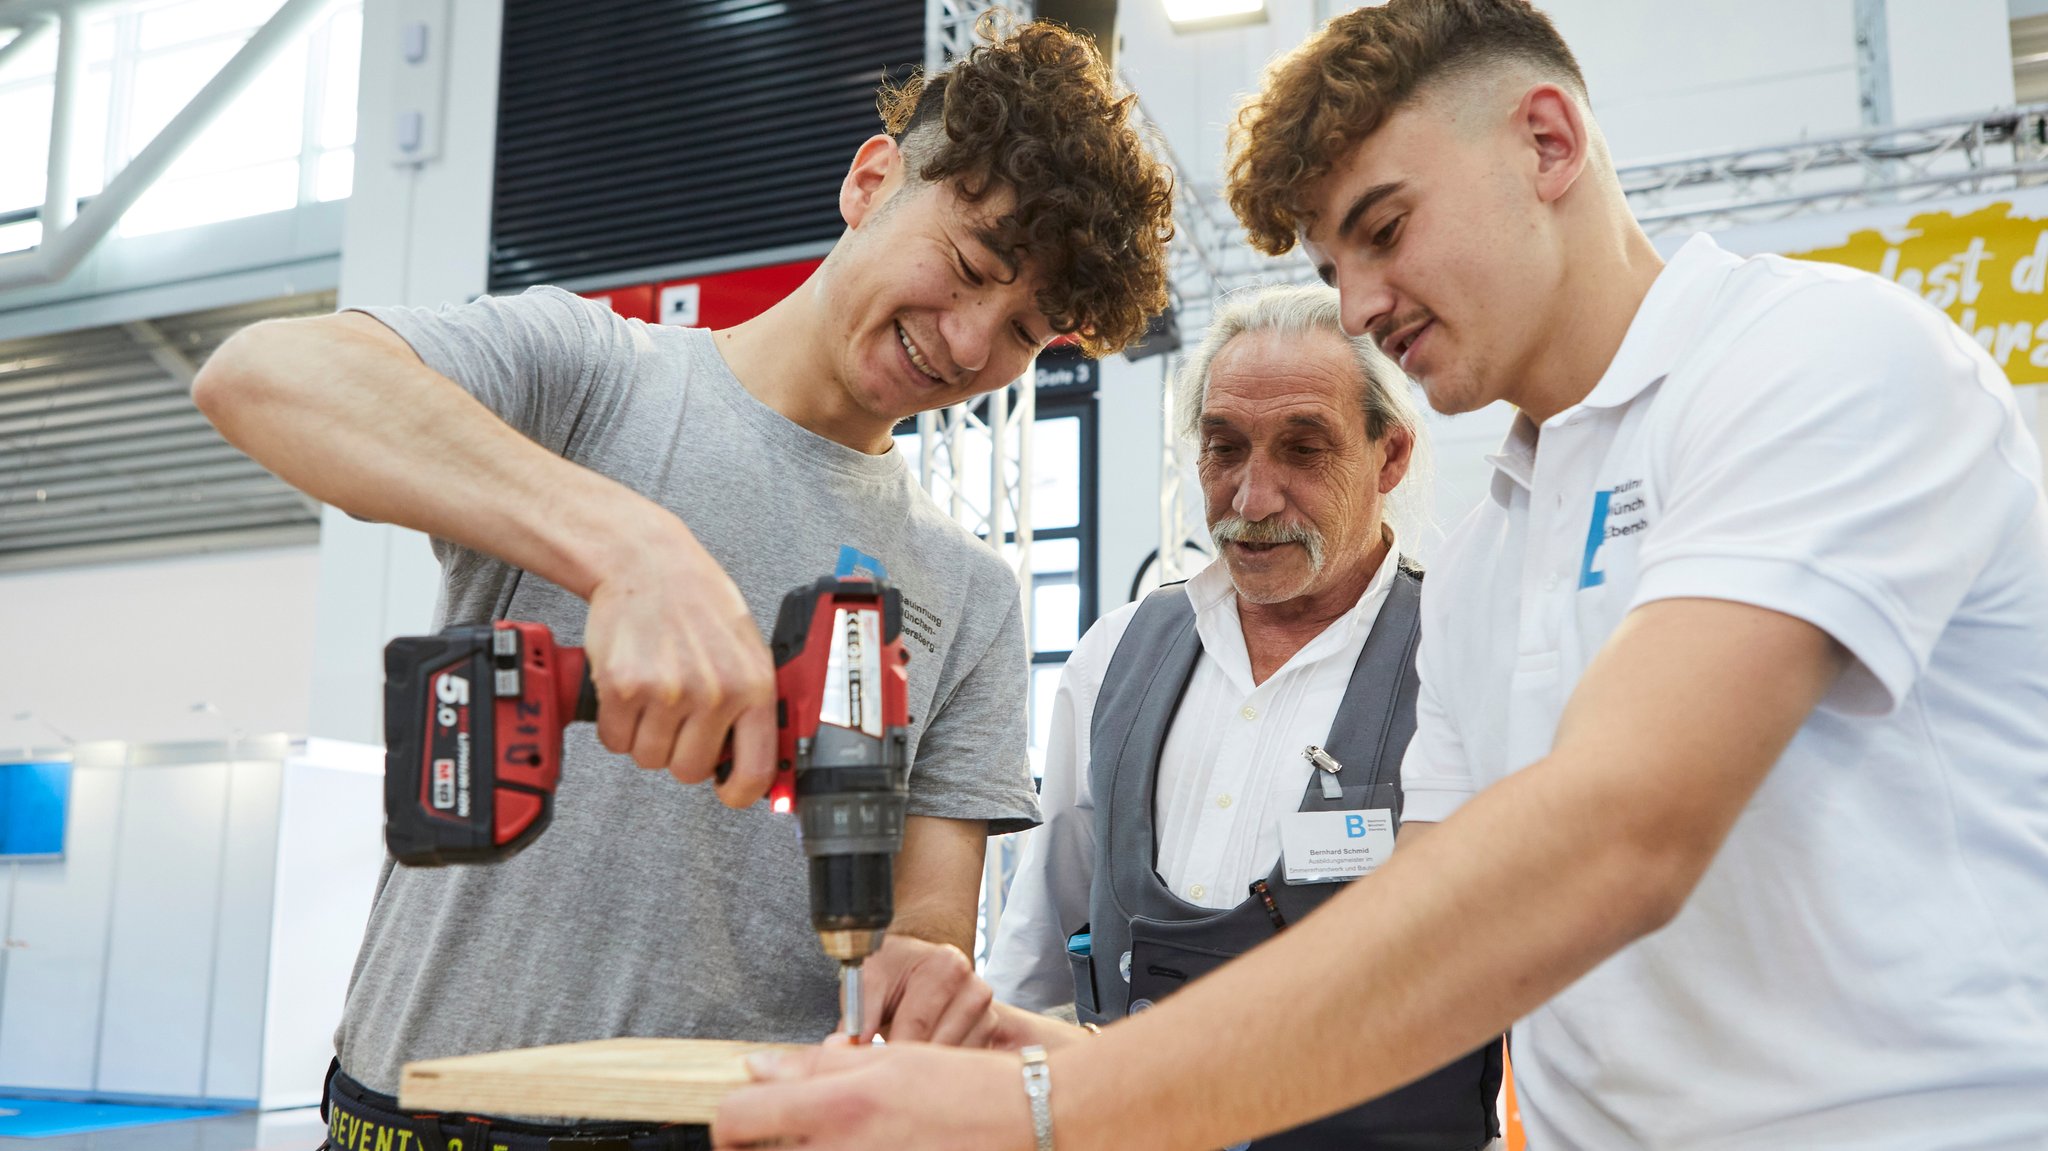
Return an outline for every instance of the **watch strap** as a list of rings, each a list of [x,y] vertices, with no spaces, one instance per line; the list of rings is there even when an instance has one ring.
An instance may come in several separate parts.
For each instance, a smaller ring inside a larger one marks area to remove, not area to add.
[[[1032,1115],[1036,1151],[1053,1151],[1053,1136],[1050,1103],[1050,1077],[1046,1051],[1042,1045],[1030,1045],[1021,1049],[1023,1080]]]

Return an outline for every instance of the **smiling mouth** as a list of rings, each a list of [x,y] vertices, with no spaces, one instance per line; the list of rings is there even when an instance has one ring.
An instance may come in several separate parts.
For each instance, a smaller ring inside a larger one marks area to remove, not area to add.
[[[1434,320],[1430,319],[1397,338],[1386,350],[1406,372],[1409,355],[1422,335],[1434,326]]]
[[[894,325],[898,339],[913,367],[921,374],[933,382],[943,384],[947,382],[944,377],[932,369],[921,351],[911,339],[904,327],[899,322]]]

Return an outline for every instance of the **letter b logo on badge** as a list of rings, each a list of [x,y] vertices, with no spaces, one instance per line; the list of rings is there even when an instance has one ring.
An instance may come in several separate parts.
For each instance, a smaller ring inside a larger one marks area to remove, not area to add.
[[[1361,838],[1367,835],[1365,820],[1362,815],[1351,814],[1345,817],[1345,831],[1347,838]]]

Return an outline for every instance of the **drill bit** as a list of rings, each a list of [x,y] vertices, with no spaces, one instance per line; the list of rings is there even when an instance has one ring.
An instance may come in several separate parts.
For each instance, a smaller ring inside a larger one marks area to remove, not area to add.
[[[842,999],[842,1011],[841,1030],[858,1042],[862,1035],[863,1019],[861,964],[857,961],[842,961],[840,967]]]

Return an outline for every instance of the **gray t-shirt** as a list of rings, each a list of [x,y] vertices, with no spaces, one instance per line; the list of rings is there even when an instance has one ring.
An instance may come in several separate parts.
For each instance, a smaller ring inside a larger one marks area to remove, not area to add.
[[[992,834],[1025,828],[1039,819],[1025,753],[1026,661],[1016,580],[998,556],[944,515],[916,484],[899,453],[871,456],[810,433],[756,400],[729,371],[707,331],[641,325],[559,289],[535,288],[521,295],[435,309],[364,308],[406,340],[421,357],[531,439],[675,511],[737,583],[766,636],[784,592],[838,570],[845,547],[880,561],[902,594],[910,676],[911,814],[988,821]],[[615,1036],[680,1036],[811,1042],[829,1034],[838,1019],[836,970],[810,928],[806,872],[792,816],[725,808],[709,787],[688,787],[603,749],[589,724],[570,728],[552,826],[517,857],[493,864],[418,869],[385,867],[336,1040],[344,1069],[372,1090],[394,1093],[405,1061]],[[560,642],[581,643],[587,605],[554,584],[467,548],[435,541],[443,567],[442,625],[512,618],[545,622]]]

